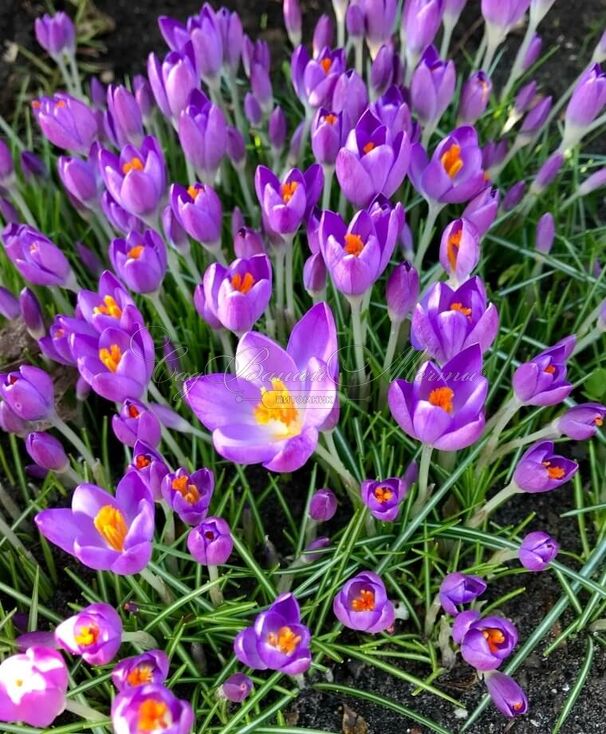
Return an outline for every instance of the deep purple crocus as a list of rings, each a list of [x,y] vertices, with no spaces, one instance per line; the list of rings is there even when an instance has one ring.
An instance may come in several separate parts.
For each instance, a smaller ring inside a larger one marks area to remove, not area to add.
[[[142,686],[148,684],[160,685],[164,683],[169,674],[169,658],[163,650],[150,650],[141,654],[121,660],[114,668],[112,672],[112,682],[118,691]]]
[[[606,415],[606,406],[598,403],[586,403],[571,407],[568,411],[554,421],[555,427],[559,434],[574,440],[587,440],[595,436],[598,430],[603,426]]]
[[[567,370],[566,363],[574,348],[577,339],[572,335],[561,340],[553,346],[542,352],[531,360],[520,365],[515,371],[512,379],[512,383],[516,399],[524,405],[544,406],[558,404],[566,398],[572,390],[572,384],[566,381]]]
[[[348,580],[338,593],[333,602],[333,611],[338,620],[348,628],[372,634],[385,631],[393,625],[395,618],[395,611],[392,602],[388,599],[385,585],[379,576],[372,572],[366,571],[360,573]]]
[[[336,513],[338,504],[336,496],[333,491],[327,488],[323,488],[315,492],[311,498],[309,508],[309,515],[311,519],[317,522],[324,522],[330,520]]]
[[[361,483],[360,490],[362,501],[375,519],[386,522],[393,522],[398,516],[401,504],[408,493],[409,485],[405,477],[391,477],[384,480],[366,480]]]
[[[253,669],[262,670],[268,669],[277,670],[288,675],[299,675],[307,671],[311,663],[310,640],[310,630],[301,621],[299,604],[293,594],[286,594],[277,598],[268,609],[258,615],[253,626],[247,627],[238,634],[234,642],[234,652],[239,661]]]
[[[60,148],[83,154],[87,154],[98,133],[98,126],[97,119],[93,111],[83,102],[64,92],[59,92],[50,97],[42,97],[32,102],[32,111],[45,137],[52,143]]]
[[[484,113],[488,104],[492,90],[492,84],[490,78],[485,72],[480,70],[473,73],[464,84],[462,89],[458,113],[458,118],[459,124],[466,125],[474,124]]]
[[[48,471],[54,471],[58,473],[64,472],[69,466],[69,461],[62,444],[56,437],[51,434],[36,431],[28,434],[25,444],[27,452],[36,464],[38,466]]]
[[[445,576],[440,586],[439,593],[440,603],[445,612],[453,616],[458,615],[460,610],[456,607],[460,605],[470,603],[483,594],[487,587],[486,582],[481,578],[477,576],[457,572],[453,572]]]
[[[105,603],[96,603],[84,608],[78,613],[62,622],[55,630],[55,639],[60,647],[75,655],[80,655],[89,665],[104,665],[110,662],[117,653],[122,641],[122,623],[120,617],[113,607]]]
[[[506,674],[499,671],[494,670],[485,673],[484,678],[490,697],[496,708],[502,713],[509,718],[513,718],[525,714],[528,709],[528,700],[523,690],[515,680]]]
[[[226,563],[232,552],[234,543],[229,525],[223,518],[208,516],[189,532],[187,539],[187,548],[195,560],[203,566],[217,566]]]
[[[440,263],[452,280],[458,283],[464,283],[475,268],[480,258],[480,248],[479,235],[475,225],[465,218],[460,218],[450,223],[443,232],[440,245]]]
[[[480,238],[488,231],[494,222],[498,213],[500,198],[500,193],[497,187],[488,185],[480,193],[469,202],[464,210],[461,218],[471,223],[475,228]]]
[[[199,242],[210,252],[216,256],[220,249],[221,243],[222,209],[221,201],[213,188],[205,184],[195,183],[186,188],[175,183],[171,187],[169,197],[172,210],[178,222],[193,239]]]
[[[264,166],[258,166],[255,176],[255,187],[258,199],[267,222],[271,230],[278,234],[290,236],[294,234],[316,205],[323,187],[323,174],[321,166],[314,164],[303,173],[297,169],[291,169],[281,181],[270,169]]]
[[[482,358],[480,346],[475,344],[468,347],[454,357],[441,368],[431,362],[425,362],[412,382],[397,380],[391,384],[388,394],[388,403],[392,414],[404,432],[426,445],[446,451],[455,451],[470,445],[480,437],[484,427],[484,405],[489,383],[482,374]]]
[[[6,254],[24,279],[35,285],[44,286],[60,286],[73,290],[79,290],[74,275],[67,259],[61,250],[43,234],[31,226],[24,224],[8,224],[3,231],[2,238]]]
[[[160,422],[154,413],[144,404],[136,400],[127,399],[121,406],[118,414],[112,416],[112,428],[119,441],[127,446],[133,447],[139,439],[155,448],[160,442],[161,436],[161,427]]]
[[[227,149],[227,128],[224,114],[220,107],[210,102],[206,96],[199,90],[195,90],[190,96],[188,104],[179,116],[179,139],[185,156],[194,168],[201,179],[210,183],[214,180],[222,159]]]
[[[487,302],[484,286],[480,278],[476,276],[466,281],[455,290],[443,282],[435,283],[417,305],[412,318],[411,342],[416,349],[423,350],[441,364],[451,359],[467,347],[477,343],[483,355],[488,350],[494,341],[498,332],[499,324],[498,311],[494,305]]]
[[[27,421],[39,421],[51,418],[54,414],[54,389],[52,379],[46,371],[31,365],[21,365],[18,370],[0,375],[0,395],[12,411],[21,419]]]
[[[123,689],[114,699],[112,703],[111,712],[113,731],[117,734],[138,734],[142,732],[169,734],[190,734],[194,724],[194,714],[190,703],[184,700],[177,699],[173,693],[162,685],[151,683]]]
[[[96,570],[110,570],[119,575],[128,575],[140,572],[146,567],[151,557],[154,528],[154,507],[150,492],[138,475],[131,470],[118,483],[115,496],[93,484],[80,484],[74,490],[71,508],[48,509],[36,514],[35,522],[42,535],[67,553],[74,556],[83,564]]]
[[[250,677],[242,673],[235,673],[225,680],[218,690],[218,695],[222,698],[234,703],[240,703],[248,697],[254,686],[253,682]]]
[[[0,287],[0,315],[8,320],[13,320],[19,317],[21,310],[19,301],[11,291],[4,287]]]
[[[392,322],[401,322],[408,316],[414,307],[417,301],[419,293],[419,275],[417,270],[409,263],[405,261],[399,264],[395,267],[387,280],[385,294],[389,317]]]
[[[311,130],[311,145],[316,161],[320,164],[326,166],[334,166],[338,153],[344,142],[344,136],[345,130],[343,118],[343,113],[333,113],[324,108],[320,108],[315,115]]]
[[[442,60],[434,46],[429,46],[422,55],[421,59],[412,76],[410,91],[412,107],[420,122],[425,126],[431,124],[437,124],[453,98],[456,81],[455,63],[451,60]]]
[[[337,81],[346,68],[344,53],[343,49],[332,50],[327,47],[323,48],[318,57],[310,59],[307,49],[303,46],[297,46],[292,55],[291,64],[293,85],[296,93],[304,106],[313,109],[317,109],[321,107],[332,107],[334,89]]]
[[[518,636],[516,628],[509,620],[495,615],[482,618],[471,624],[461,643],[461,655],[466,662],[478,670],[485,671],[497,669],[511,653],[517,644]]]
[[[190,525],[196,525],[203,521],[207,514],[214,487],[214,476],[210,470],[203,468],[192,473],[181,467],[175,472],[168,473],[162,480],[161,489],[162,496],[169,506],[180,518],[184,522]]]
[[[344,147],[339,151],[336,161],[336,175],[344,195],[355,207],[367,207],[377,195],[382,194],[386,197],[391,197],[401,185],[408,170],[411,153],[410,141],[406,132],[400,131],[393,138],[387,127],[368,109],[358,121],[349,134]]]
[[[521,564],[527,569],[531,571],[537,572],[545,570],[558,553],[559,549],[559,545],[555,539],[547,533],[542,531],[536,531],[527,534],[523,539],[518,550],[518,556]]]
[[[110,244],[109,251],[109,256],[112,266],[118,277],[122,279],[129,289],[137,293],[147,294],[156,292],[160,288],[168,267],[166,246],[162,238],[155,230],[147,229],[142,233],[132,230],[125,239],[121,238],[114,239]]]
[[[578,470],[578,464],[574,461],[554,453],[554,445],[552,441],[543,441],[532,445],[523,455],[516,466],[513,477],[513,482],[519,491],[530,493],[540,493],[550,491],[569,481]]]

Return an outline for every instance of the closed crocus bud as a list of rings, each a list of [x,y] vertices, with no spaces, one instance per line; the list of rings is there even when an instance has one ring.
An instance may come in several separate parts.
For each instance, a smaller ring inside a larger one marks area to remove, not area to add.
[[[34,646],[27,649],[25,653],[9,656],[0,665],[0,720],[9,723],[24,723],[34,727],[47,728],[65,709],[69,674],[61,654],[55,650],[40,646]]]
[[[273,92],[269,72],[262,64],[254,63],[251,69],[251,88],[254,96],[258,101],[264,116],[267,116],[271,111],[273,107]]]
[[[523,690],[515,680],[509,676],[499,671],[491,671],[485,673],[484,678],[487,689],[491,699],[496,708],[502,713],[509,718],[513,718],[525,714],[528,709],[528,703],[527,698]]]
[[[345,18],[347,32],[349,37],[356,40],[363,38],[365,31],[365,19],[363,10],[359,4],[350,3],[347,8]]]
[[[172,692],[161,684],[147,683],[143,685],[123,689],[112,701],[111,714],[113,730],[116,734],[139,734],[139,732],[162,732],[166,734],[190,734],[194,723],[194,716],[191,705],[187,702],[176,698]]]
[[[509,620],[495,615],[486,617],[473,623],[463,638],[461,644],[461,655],[466,662],[478,670],[484,671],[493,670],[499,667],[502,663],[511,653],[517,644],[518,636],[516,628]]]
[[[84,608],[82,611],[59,624],[55,631],[55,639],[60,647],[73,654],[80,655],[89,665],[104,665],[110,662],[117,653],[122,641],[122,622],[114,608],[104,603],[97,603]]]
[[[148,77],[157,105],[165,116],[172,121],[176,121],[187,103],[191,92],[198,87],[198,75],[194,50],[192,43],[187,41],[180,52],[172,51],[160,62],[154,54],[150,54],[147,65]]]
[[[548,254],[552,248],[555,236],[555,221],[553,216],[551,213],[547,212],[538,220],[535,237],[535,246],[538,251],[544,254]]]
[[[606,60],[606,31],[604,31],[601,36],[594,50],[592,58],[592,62],[597,63],[601,63]]]
[[[10,186],[14,179],[14,166],[11,152],[4,140],[0,139],[0,184],[5,187]]]
[[[520,138],[530,140],[539,133],[548,118],[552,105],[552,97],[548,96],[539,101],[526,115],[523,120],[520,130]]]
[[[565,128],[562,145],[563,150],[571,148],[580,140],[589,126],[602,111],[606,103],[606,75],[602,70],[599,64],[594,64],[583,73],[573,92],[565,114]]]
[[[344,141],[343,113],[333,113],[324,108],[320,108],[314,118],[311,131],[311,144],[315,159],[319,164],[327,166],[334,166],[339,151]]]
[[[481,7],[483,15],[488,27],[493,26],[505,33],[520,21],[530,4],[530,0],[482,0]]]
[[[162,481],[161,490],[164,499],[168,505],[180,518],[185,523],[192,526],[201,523],[207,515],[214,488],[214,477],[212,472],[205,468],[201,469],[190,474],[185,468],[179,468],[176,472],[167,474]]]
[[[221,22],[209,4],[205,3],[200,14],[200,25],[191,33],[195,54],[196,66],[205,82],[210,86],[216,86],[224,59],[223,36],[221,32]],[[235,42],[233,51],[238,51],[238,42]],[[229,37],[228,41],[232,43],[233,37]],[[227,56],[231,55],[228,47]]]
[[[509,149],[508,140],[501,140],[497,141],[489,140],[482,149],[482,167],[484,170],[488,170],[502,163],[506,157]]]
[[[521,87],[514,100],[514,110],[517,116],[520,116],[529,110],[535,97],[537,89],[537,82],[533,80]]]
[[[489,77],[485,72],[480,70],[472,74],[463,86],[458,113],[458,120],[460,124],[474,124],[484,113],[488,104],[492,90],[492,83]]]
[[[390,40],[393,33],[398,7],[396,0],[361,0],[357,3],[363,11],[366,42],[372,59],[376,58],[382,46]]]
[[[579,469],[577,463],[562,456],[554,454],[554,445],[552,441],[542,441],[531,446],[523,455],[516,466],[513,477],[514,484],[519,492],[540,493],[551,491],[569,481]]]
[[[303,272],[303,281],[305,289],[312,297],[319,296],[326,290],[327,271],[322,254],[318,252],[310,256],[305,262]]]
[[[454,62],[441,60],[435,46],[429,46],[423,54],[420,61],[413,74],[410,91],[413,109],[422,124],[437,123],[450,103],[454,94],[456,79]]]
[[[142,75],[135,75],[133,82],[133,92],[143,120],[147,123],[150,119],[154,109],[154,102],[152,89],[147,78]]]
[[[315,492],[311,499],[309,507],[309,514],[312,519],[317,522],[322,522],[327,521],[333,518],[337,509],[337,500],[336,496],[332,490],[325,488]]]
[[[144,404],[136,400],[128,399],[121,406],[118,414],[112,417],[112,428],[119,441],[127,446],[133,447],[138,440],[144,442],[153,447],[157,447],[161,438],[161,425],[155,414]]]
[[[48,178],[48,170],[41,158],[31,151],[26,150],[21,152],[20,157],[20,161],[21,169],[26,180],[32,180],[38,178]]]
[[[505,212],[507,212],[515,208],[522,200],[525,191],[526,185],[524,181],[519,181],[510,188],[505,195],[502,202],[502,207]]]
[[[536,63],[541,53],[543,43],[541,37],[535,33],[529,46],[523,61],[522,67],[522,71],[525,72]]]
[[[384,480],[366,480],[361,483],[360,492],[362,501],[374,518],[384,522],[393,522],[399,514],[400,506],[407,494],[409,486],[405,478],[392,477]]]
[[[606,407],[598,403],[584,403],[571,408],[564,414],[554,421],[554,425],[559,434],[574,440],[586,440],[592,438],[603,425],[606,414]]]
[[[98,132],[97,118],[94,113],[86,104],[66,93],[60,92],[50,97],[45,97],[32,101],[32,107],[33,113],[45,137],[57,147],[86,155]]]
[[[199,176],[210,183],[215,177],[227,148],[227,128],[224,114],[220,107],[210,102],[202,92],[196,89],[190,95],[188,104],[180,114],[178,129],[181,146],[187,159],[194,167]]]
[[[372,63],[371,68],[370,83],[375,96],[380,96],[389,88],[392,83],[394,74],[394,60],[396,56],[392,47],[384,44],[379,50]]]
[[[289,39],[293,47],[297,47],[301,43],[302,17],[299,0],[283,0],[283,13],[285,25]]]
[[[409,315],[417,301],[419,294],[419,275],[416,269],[408,262],[404,262],[397,265],[393,270],[386,284],[386,299],[389,317],[392,322],[401,322]]]
[[[470,223],[474,226],[480,238],[490,229],[496,218],[498,211],[500,199],[500,193],[497,187],[489,186],[484,189],[473,199],[469,202],[463,212],[461,219]]]
[[[122,279],[128,288],[138,293],[148,294],[157,291],[160,287],[167,270],[167,254],[164,242],[158,233],[153,230],[149,229],[142,234],[138,232],[132,232],[124,239],[119,238],[112,241],[109,248],[109,256],[112,266],[118,277]]]
[[[585,196],[600,188],[606,186],[606,168],[602,168],[591,175],[582,182],[578,188],[577,192],[579,196]]]
[[[68,261],[62,251],[44,235],[29,225],[10,224],[4,229],[2,236],[6,254],[25,280],[35,285],[46,286],[57,285],[74,290],[78,289],[75,278]]]
[[[241,226],[235,234],[233,244],[236,257],[243,259],[251,258],[256,255],[265,254],[265,247],[263,239],[261,235],[258,231],[246,226]]]
[[[168,676],[169,670],[169,659],[165,652],[158,650],[150,650],[141,654],[121,660],[112,670],[112,682],[118,691],[134,688],[147,684],[162,684]]]
[[[28,422],[21,419],[12,409],[7,402],[0,400],[0,428],[7,433],[14,433],[20,435],[22,435],[26,433],[28,429]]]
[[[0,315],[9,320],[14,320],[21,314],[20,301],[5,287],[0,287]]]
[[[524,537],[518,551],[518,556],[521,564],[530,571],[537,572],[545,570],[553,559],[557,556],[559,549],[559,545],[556,540],[547,533],[540,531],[536,531],[528,534]]]
[[[244,111],[248,121],[253,128],[259,127],[263,119],[263,112],[259,102],[253,93],[249,92],[245,95],[244,102]]]
[[[385,586],[381,578],[374,573],[367,571],[358,574],[345,583],[333,601],[333,611],[338,620],[348,628],[372,634],[385,631],[394,624],[395,612],[393,604],[388,598]]]
[[[141,145],[144,136],[142,114],[135,98],[131,92],[122,85],[109,85],[107,92],[107,107],[112,119],[118,143],[121,146],[130,143],[136,146]]]
[[[561,340],[529,361],[520,365],[514,372],[512,383],[516,398],[521,404],[539,406],[554,405],[563,401],[572,392],[572,386],[566,379],[567,372],[566,363],[574,348],[577,340],[573,335]]]
[[[0,196],[0,216],[6,225],[7,224],[15,223],[17,224],[21,222],[21,217],[12,203],[5,198]]]
[[[63,12],[59,12],[53,15],[46,14],[35,20],[34,27],[36,39],[51,57],[56,58],[60,57],[64,54],[74,54],[76,46],[76,33],[74,25],[69,16]]]
[[[240,703],[246,699],[250,694],[254,686],[253,682],[250,677],[242,673],[235,673],[227,679],[218,689],[218,696],[233,703]],[[285,7],[288,1],[286,0]]]
[[[443,0],[406,0],[402,16],[402,26],[401,35],[406,48],[407,62],[412,67],[416,66],[416,61],[427,46],[433,42],[441,22],[443,11]]]
[[[480,259],[480,245],[478,233],[473,223],[462,217],[450,223],[445,229],[442,235],[440,247],[440,263],[451,279],[459,283],[463,283],[475,268]]]
[[[202,565],[209,566],[217,566],[226,563],[233,549],[233,541],[228,523],[224,519],[217,517],[208,517],[190,531],[187,538],[187,548],[196,561]]]
[[[176,250],[185,255],[190,252],[190,242],[187,234],[177,219],[169,204],[164,209],[161,216],[163,233],[168,244]]]
[[[0,379],[0,395],[16,415],[23,420],[30,421],[46,420],[54,415],[54,391],[53,382],[48,373],[41,369],[30,365],[22,365],[19,370],[3,374]]]
[[[27,437],[25,445],[28,454],[36,464],[46,470],[60,473],[65,471],[69,466],[69,460],[60,441],[50,434],[43,432],[32,432]]]
[[[22,317],[30,334],[33,339],[37,340],[44,336],[46,332],[41,306],[35,294],[28,288],[24,288],[21,292],[19,298],[19,305]]]
[[[270,116],[268,124],[268,135],[269,141],[274,151],[278,152],[282,151],[286,140],[287,130],[287,124],[286,117],[281,106],[276,106]]]
[[[67,191],[74,199],[85,207],[90,208],[94,208],[98,206],[98,198],[99,190],[97,169],[95,164],[87,160],[63,156],[58,158],[57,169],[63,185]]]
[[[244,164],[246,156],[246,147],[242,132],[230,126],[227,129],[227,140],[226,147],[227,153],[233,165],[237,168]]]
[[[319,57],[322,51],[327,48],[332,48],[334,35],[334,25],[330,16],[326,14],[322,14],[318,20],[314,29],[313,37],[312,41],[313,53],[314,58]]]
[[[169,198],[173,212],[184,230],[194,239],[199,242],[211,253],[216,253],[221,247],[222,207],[220,199],[212,187],[205,184],[196,183],[191,185],[186,189],[175,183],[170,190]]]
[[[345,130],[348,131],[353,128],[365,110],[368,104],[368,93],[367,86],[355,70],[351,69],[340,75],[335,84],[332,100],[332,110],[337,113],[344,112],[344,121]]]
[[[456,616],[459,612],[458,606],[464,604],[470,603],[483,594],[487,587],[486,583],[481,577],[457,572],[447,574],[440,585],[439,594],[440,603],[445,612],[451,615]]]

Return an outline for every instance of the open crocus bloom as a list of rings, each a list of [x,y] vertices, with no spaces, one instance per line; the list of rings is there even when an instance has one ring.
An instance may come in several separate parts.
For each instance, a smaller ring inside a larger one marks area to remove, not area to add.
[[[157,734],[190,734],[194,723],[194,715],[191,705],[186,701],[177,699],[173,693],[162,685],[151,683],[140,686],[125,688],[117,695],[112,704],[111,713],[113,731],[117,734],[138,734],[142,733]]]
[[[578,464],[574,461],[554,453],[554,445],[552,441],[543,441],[532,445],[524,454],[518,463],[514,472],[513,479],[520,492],[537,493],[550,491],[569,481],[578,469]]]
[[[120,647],[122,639],[122,623],[120,617],[113,607],[104,603],[91,604],[60,624],[55,631],[55,638],[60,647],[73,654],[80,655],[89,665],[104,665],[110,662],[116,655]]]
[[[149,490],[135,472],[129,471],[118,484],[115,497],[94,484],[80,484],[74,490],[71,508],[46,509],[35,516],[36,525],[45,538],[76,558],[85,565],[96,570],[110,570],[119,575],[129,575],[139,572],[146,567],[151,557],[154,528],[154,504]]]
[[[392,603],[388,598],[385,586],[381,578],[373,572],[364,571],[360,573],[346,582],[333,601],[333,611],[338,620],[348,628],[373,634],[384,631],[393,624],[395,617],[395,611]]]
[[[138,655],[121,660],[114,668],[112,672],[112,682],[119,691],[140,686],[151,683],[159,685],[164,683],[168,676],[169,668],[169,659],[164,651],[156,649]]]
[[[215,449],[225,458],[241,464],[261,463],[271,471],[290,472],[301,467],[315,450],[319,431],[325,429],[336,405],[336,383],[334,369],[336,358],[336,334],[333,316],[327,305],[322,303],[311,308],[295,327],[286,350],[267,337],[255,332],[247,332],[239,341],[234,364],[234,374],[217,373],[197,376],[186,381],[184,387],[185,399],[201,422],[212,432]]]
[[[517,644],[518,634],[514,625],[506,619],[497,615],[485,617],[472,623],[462,639],[461,646],[461,654],[464,660],[478,670],[486,671],[497,669],[511,653]]]

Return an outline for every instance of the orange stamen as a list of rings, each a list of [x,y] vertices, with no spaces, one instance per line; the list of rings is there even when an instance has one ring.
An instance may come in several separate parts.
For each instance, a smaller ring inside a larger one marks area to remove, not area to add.
[[[543,461],[542,464],[546,467],[548,475],[552,479],[562,479],[565,475],[565,471],[562,467],[552,466],[550,461]]]
[[[553,365],[548,365],[544,370],[544,372],[550,374],[554,374],[556,371],[556,367]]]
[[[101,314],[106,315],[118,319],[122,316],[122,310],[112,296],[106,295],[103,299],[103,303],[100,305],[93,308],[93,313],[96,315]]]
[[[187,192],[190,197],[194,200],[196,200],[197,196],[201,193],[202,189],[196,185],[195,184],[188,186]]]
[[[291,181],[281,185],[281,195],[283,200],[286,204],[290,202],[294,195],[298,187],[299,183],[295,181]]]
[[[384,486],[380,486],[374,489],[374,497],[379,503],[383,504],[389,501],[393,498],[394,494],[392,490]]]
[[[105,505],[99,510],[94,519],[94,526],[110,548],[120,552],[124,550],[124,543],[128,530],[125,519],[121,511],[111,505]]]
[[[453,271],[456,269],[457,260],[462,236],[462,228],[457,231],[452,233],[448,238],[447,245],[447,255],[450,266]]]
[[[247,272],[242,276],[237,273],[231,278],[231,284],[234,289],[235,290],[241,293],[246,294],[249,292],[255,283],[254,278],[251,273]]]
[[[460,172],[464,165],[461,156],[461,147],[455,143],[450,146],[447,151],[443,153],[440,160],[443,167],[449,177],[453,178]]]
[[[161,701],[152,698],[144,700],[139,707],[137,726],[139,732],[154,732],[164,730],[172,725],[172,718],[167,704]]]
[[[333,113],[328,113],[330,114],[325,115],[323,119],[323,121],[332,126],[333,125],[338,121],[338,116]]]
[[[138,418],[140,414],[140,412],[136,406],[132,404],[131,403],[128,407],[128,413],[131,418]]]
[[[153,671],[151,666],[147,665],[141,665],[140,666],[136,666],[128,673],[126,681],[130,687],[137,687],[151,682]]]
[[[370,153],[371,151],[375,149],[376,145],[371,141],[368,142],[368,143],[363,146],[363,153],[366,154]]]
[[[138,259],[141,255],[143,253],[144,247],[143,245],[136,245],[129,249],[126,256],[130,259]]]
[[[171,485],[174,490],[180,494],[187,503],[193,505],[199,500],[200,494],[196,486],[190,482],[190,477],[186,475],[182,475],[173,479]]]
[[[362,589],[357,597],[352,600],[351,605],[352,610],[358,612],[373,611],[375,607],[375,596],[374,591],[370,590]]]
[[[593,422],[596,426],[601,427],[603,424],[603,418],[600,416],[596,416]]]
[[[482,631],[482,633],[487,642],[491,653],[495,654],[499,650],[499,646],[505,642],[505,636],[503,632],[499,629],[493,628],[489,628]]]
[[[146,454],[140,454],[135,457],[135,461],[134,461],[136,468],[140,470],[148,467],[151,463],[151,457]]]
[[[298,635],[288,626],[284,626],[279,629],[277,633],[270,633],[267,637],[267,643],[281,652],[286,655],[292,654],[296,649],[302,638]]]
[[[448,387],[441,387],[435,389],[430,392],[428,400],[431,405],[438,407],[450,414],[453,410],[453,405],[454,391]]]
[[[459,312],[468,318],[471,317],[472,309],[468,307],[463,306],[463,304],[457,302],[450,305],[450,310]]]
[[[77,644],[82,647],[88,647],[96,643],[100,635],[100,631],[97,625],[91,624],[92,625],[82,626],[74,638]]]
[[[344,249],[347,254],[359,257],[364,249],[365,243],[359,235],[349,233],[345,235],[345,245]]]
[[[328,74],[332,66],[332,60],[329,58],[325,58],[319,62],[325,74]]]
[[[103,365],[111,372],[116,372],[122,355],[120,347],[116,344],[112,344],[109,349],[105,348],[101,348],[99,351],[99,358]]]
[[[128,174],[131,170],[143,171],[144,167],[143,163],[139,157],[133,157],[130,161],[126,161],[122,166],[122,170],[124,174]]]

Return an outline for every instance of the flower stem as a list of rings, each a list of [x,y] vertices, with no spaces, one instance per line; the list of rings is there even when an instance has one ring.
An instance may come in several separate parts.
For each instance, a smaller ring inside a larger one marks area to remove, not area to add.
[[[333,470],[342,481],[344,487],[354,506],[357,507],[360,503],[359,484],[353,476],[344,465],[338,455],[334,441],[328,433],[323,434],[327,444],[327,449],[322,446],[318,443],[314,452],[327,464],[329,468]]]
[[[520,492],[520,491],[516,484],[512,480],[512,482],[496,494],[492,499],[485,503],[483,507],[478,510],[466,524],[466,527],[475,528],[481,525],[488,517],[492,513],[502,504],[512,496]]]
[[[285,272],[286,304],[286,320],[288,325],[293,326],[295,319],[294,277],[294,271],[293,267],[294,259],[294,249],[293,238],[292,236],[286,240],[285,255]]]
[[[476,466],[478,471],[484,468],[490,462],[490,458],[497,446],[499,438],[502,432],[512,418],[519,409],[521,405],[514,395],[503,407],[500,412],[492,430],[492,434],[489,439],[480,456]],[[490,423],[487,425],[490,427]]]
[[[324,183],[322,205],[322,210],[330,210],[330,203],[332,183],[334,172],[334,166],[328,165],[323,166],[324,172]]]
[[[76,60],[75,53],[69,53],[67,56],[68,65],[71,75],[73,82],[73,88],[76,96],[80,99],[84,99],[84,97],[81,80]]]
[[[286,252],[284,246],[278,246],[275,250],[275,272],[276,286],[275,290],[276,294],[276,318],[279,335],[284,329],[284,308],[285,286],[284,282],[285,272],[285,260]]]
[[[429,498],[430,490],[428,483],[429,469],[433,450],[433,446],[423,445],[420,459],[418,483],[418,492],[416,500],[411,511],[413,517],[417,515],[426,503]]]
[[[543,439],[554,439],[559,437],[560,433],[554,428],[553,424],[549,424],[549,425],[539,430],[518,439],[516,439],[505,444],[501,447],[490,457],[489,462],[494,461],[506,454],[516,449],[536,441]]]
[[[38,230],[38,224],[17,186],[16,181],[10,194],[28,225]]]
[[[179,340],[171,319],[163,305],[158,291],[146,295],[152,304],[157,313],[173,344],[177,345]]]
[[[105,480],[103,468],[99,461],[95,458],[79,436],[56,414],[50,417],[51,424],[67,439],[82,456],[90,468],[97,482],[102,485],[105,483]]]
[[[360,386],[366,385],[365,363],[364,354],[364,338],[361,313],[362,297],[348,297],[351,308],[351,314],[354,338],[353,343],[354,354],[357,371],[357,381]]]
[[[163,580],[152,572],[147,568],[143,568],[140,573],[141,578],[149,584],[158,594],[164,603],[168,604],[172,603],[173,599],[171,593]]]
[[[522,42],[519,48],[513,65],[510,71],[507,83],[502,92],[501,99],[502,101],[506,99],[510,93],[515,83],[521,75],[524,62],[527,52],[536,31],[536,24],[529,22]]]
[[[220,579],[218,567],[214,565],[209,565],[208,567],[209,579],[214,585],[209,588],[209,594],[212,602],[215,607],[220,606],[224,600],[222,592],[218,585],[219,577]]]
[[[432,238],[433,232],[437,218],[441,210],[443,205],[438,202],[430,201],[428,203],[428,212],[421,238],[417,250],[417,254],[415,260],[415,266],[418,271],[421,271],[423,260]]]
[[[86,704],[81,703],[69,698],[66,701],[66,705],[65,710],[66,710],[85,720],[92,722],[99,722],[104,721],[108,718],[100,712],[92,708]]]

